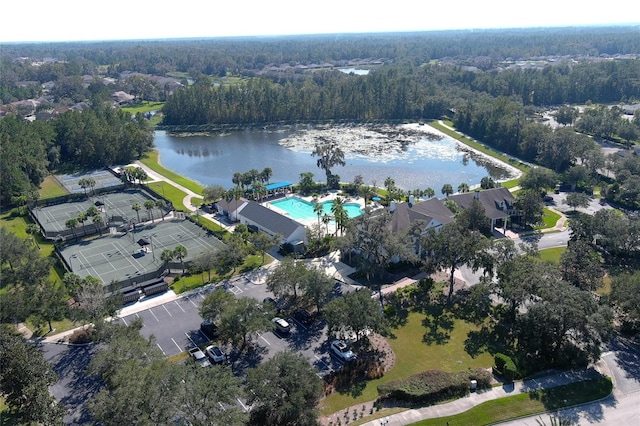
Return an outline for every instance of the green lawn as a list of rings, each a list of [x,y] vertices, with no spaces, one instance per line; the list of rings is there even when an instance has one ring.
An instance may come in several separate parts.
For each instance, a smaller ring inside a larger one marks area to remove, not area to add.
[[[396,356],[396,364],[385,376],[379,379],[367,382],[365,388],[357,391],[333,393],[321,402],[321,411],[324,416],[333,413],[350,406],[374,400],[378,397],[377,385],[381,383],[407,377],[422,371],[434,369],[452,372],[465,370],[471,368],[488,368],[494,363],[491,354],[485,353],[473,358],[465,352],[464,343],[469,332],[477,329],[474,325],[460,320],[451,318],[447,313],[440,315],[429,315],[417,312],[410,312],[405,325],[393,330],[396,337],[388,340]],[[428,339],[435,342],[426,344],[423,338],[429,330]]]
[[[147,184],[148,187],[165,198],[171,202],[176,210],[189,211],[184,204],[184,199],[187,194],[174,186],[164,181],[158,182],[152,182]]]
[[[44,180],[39,190],[39,195],[40,199],[44,199],[53,198],[66,195],[69,193],[53,176],[47,176]]]
[[[509,419],[537,414],[598,400],[609,395],[612,390],[612,382],[607,378],[589,380],[549,389],[516,395],[486,402],[458,415],[424,420],[412,424],[420,426],[442,425],[446,424],[452,426],[459,425],[470,426],[491,424]]]
[[[562,254],[566,251],[566,247],[558,247],[556,248],[552,248],[540,250],[539,252],[541,260],[549,262],[558,265],[560,261]]]
[[[164,176],[170,180],[198,194],[202,194],[203,190],[203,186],[180,175],[164,167],[159,164],[159,153],[155,150],[146,154],[144,158],[141,159],[141,162],[154,171]]]
[[[547,208],[544,209],[543,220],[544,224],[535,228],[536,230],[553,228],[562,216],[558,213],[554,212]]]
[[[122,110],[131,114],[142,113],[160,110],[163,106],[165,102],[156,102],[144,101],[141,103],[133,106],[121,107]]]
[[[171,286],[174,292],[178,294],[203,286],[209,281],[209,274],[206,272],[202,274],[197,274],[185,277],[181,277],[178,281],[175,281]],[[245,258],[243,264],[236,269],[235,275],[248,272],[262,266],[262,255],[253,255]],[[216,282],[229,277],[231,276],[220,277],[213,269],[211,272],[211,282]],[[266,254],[265,259],[265,266],[275,260],[270,256]]]

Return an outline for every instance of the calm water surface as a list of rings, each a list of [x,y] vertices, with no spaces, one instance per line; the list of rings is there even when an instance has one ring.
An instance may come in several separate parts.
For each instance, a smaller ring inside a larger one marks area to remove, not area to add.
[[[296,129],[288,128],[283,130],[246,130],[223,135],[203,136],[174,136],[162,131],[156,131],[154,141],[159,152],[162,165],[186,177],[206,185],[219,184],[226,188],[232,188],[232,177],[235,172],[243,173],[253,169],[260,171],[269,166],[273,171],[271,182],[284,181],[299,182],[301,173],[312,172],[316,181],[325,181],[325,172],[317,167],[315,158],[308,152],[292,150],[279,145],[278,141],[294,133]],[[508,171],[475,154],[463,151],[452,138],[446,137],[439,141],[423,140],[390,157],[345,155],[346,166],[332,170],[344,182],[351,182],[356,175],[362,175],[366,184],[383,186],[385,178],[392,177],[397,186],[405,190],[433,188],[438,196],[443,185],[449,183],[456,189],[459,184],[465,182],[471,186],[478,184],[483,177],[489,175],[495,179],[505,179],[509,177]]]

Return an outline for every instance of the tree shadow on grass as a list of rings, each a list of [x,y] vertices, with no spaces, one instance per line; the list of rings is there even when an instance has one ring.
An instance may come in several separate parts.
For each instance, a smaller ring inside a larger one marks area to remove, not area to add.
[[[406,325],[408,320],[409,314],[409,310],[404,308],[398,309],[396,307],[395,313],[391,315],[386,316],[388,324],[389,324],[390,328],[394,329],[399,328]]]
[[[485,324],[478,330],[469,332],[464,343],[466,352],[472,357],[476,357],[482,353],[487,352],[494,354],[500,352],[510,352],[511,343],[512,339],[508,328],[501,324]]]
[[[454,328],[454,315],[447,311],[441,306],[432,306],[431,312],[428,312],[422,323],[426,330],[425,334],[423,336],[423,342],[429,344],[437,344],[439,345],[448,343],[451,333]]]

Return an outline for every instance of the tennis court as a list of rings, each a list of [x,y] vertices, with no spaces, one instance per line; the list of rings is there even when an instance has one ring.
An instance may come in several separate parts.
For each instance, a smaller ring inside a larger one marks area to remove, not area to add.
[[[165,266],[160,257],[164,249],[172,250],[180,244],[188,250],[184,261],[186,265],[197,255],[207,250],[221,248],[224,244],[214,236],[188,220],[165,220],[137,228],[135,232],[120,233],[65,246],[60,251],[72,271],[82,277],[90,275],[99,279],[105,284],[109,284],[113,281],[125,283],[121,287],[138,283],[149,278],[149,274],[161,274]],[[179,260],[173,260],[172,267],[181,268]]]
[[[143,222],[151,219],[151,214],[155,220],[165,214],[156,207],[150,212],[143,207],[146,200],[155,200],[150,194],[142,189],[121,191],[116,193],[105,193],[79,201],[73,201],[50,206],[36,207],[33,212],[47,236],[52,237],[59,233],[69,233],[66,224],[67,219],[78,218],[79,213],[86,213],[89,208],[93,206],[103,213],[104,222],[108,223],[114,216],[120,218],[118,222],[127,222],[131,220]],[[142,208],[137,213],[131,208],[135,204],[139,204]],[[82,235],[82,224],[78,223],[77,235]],[[91,220],[87,220],[83,225],[87,226],[93,226]]]
[[[83,172],[71,174],[65,174],[55,175],[55,178],[71,193],[81,193],[85,192],[87,193],[91,192],[91,188],[82,188],[79,183],[80,180],[84,178],[91,178],[95,181],[94,189],[101,189],[121,185],[122,183],[119,178],[110,171],[105,169],[101,169],[88,172]]]

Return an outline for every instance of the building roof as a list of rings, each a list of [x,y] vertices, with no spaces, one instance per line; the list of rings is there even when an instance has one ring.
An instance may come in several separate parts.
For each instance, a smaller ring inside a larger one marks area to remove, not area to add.
[[[304,225],[288,217],[276,212],[253,201],[248,201],[239,214],[246,219],[252,221],[260,227],[274,234],[281,234],[286,240],[290,236],[297,230]]]
[[[467,208],[476,197],[481,203],[485,210],[485,215],[491,219],[500,219],[509,216],[509,211],[513,209],[513,205],[514,197],[508,189],[503,187],[476,191],[457,194],[447,197],[456,203],[460,208]]]
[[[229,212],[229,213],[233,212],[243,206],[247,201],[247,200],[243,198],[239,198],[237,201],[234,197],[231,201],[228,201],[224,199],[219,200],[215,203],[218,207],[223,209],[225,212]]]
[[[293,184],[287,181],[282,181],[284,182],[279,182],[266,185],[266,189],[267,191],[271,191],[277,189],[288,187],[292,185]]]
[[[436,198],[431,199],[412,204],[405,202],[397,204],[392,215],[391,227],[394,232],[402,231],[408,229],[410,225],[418,221],[423,221],[427,225],[445,224],[454,221],[454,213],[447,208],[442,201]]]

